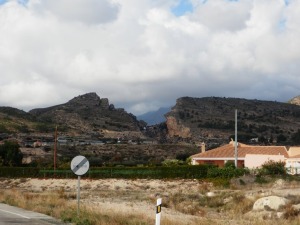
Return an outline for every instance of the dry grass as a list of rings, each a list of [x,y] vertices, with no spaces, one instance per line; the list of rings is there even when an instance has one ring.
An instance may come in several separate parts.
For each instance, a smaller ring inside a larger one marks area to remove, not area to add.
[[[159,181],[135,180],[131,181],[113,180],[104,180],[100,182],[92,181],[82,181],[82,191],[81,212],[79,217],[77,216],[76,193],[72,181],[68,180],[62,180],[58,181],[46,180],[34,181],[41,183],[39,189],[38,185],[31,180],[0,180],[0,202],[24,208],[49,215],[60,219],[66,222],[70,222],[80,225],[154,225],[155,215],[154,208],[156,200],[158,196],[163,198],[162,225],[207,225],[211,224],[216,225],[232,224],[239,225],[276,225],[299,224],[299,215],[298,211],[288,206],[283,210],[285,219],[275,220],[264,220],[253,217],[247,218],[243,215],[251,210],[254,202],[259,195],[247,199],[245,190],[216,189],[208,183],[193,181]],[[289,195],[294,203],[299,203],[300,199],[297,195]],[[214,191],[215,196],[209,197],[205,194],[209,191]],[[28,185],[31,181],[33,186]]]

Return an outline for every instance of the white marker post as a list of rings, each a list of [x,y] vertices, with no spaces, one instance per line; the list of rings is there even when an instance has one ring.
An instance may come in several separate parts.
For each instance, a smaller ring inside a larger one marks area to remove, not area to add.
[[[155,225],[160,225],[161,213],[161,208],[162,200],[160,197],[158,200],[157,198],[156,211],[156,221]]]
[[[77,195],[77,215],[79,215],[80,196],[80,181],[81,175],[84,175],[89,169],[89,161],[83,156],[77,156],[73,158],[71,162],[71,169],[77,176],[78,174],[78,178]]]

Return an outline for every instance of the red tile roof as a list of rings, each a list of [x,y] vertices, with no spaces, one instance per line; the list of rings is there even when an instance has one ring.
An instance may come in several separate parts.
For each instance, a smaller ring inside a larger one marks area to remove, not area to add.
[[[285,146],[252,146],[239,143],[237,148],[238,152],[238,158],[245,158],[246,154],[250,154],[269,155],[284,155],[285,158],[289,158],[287,150]],[[230,144],[225,145],[205,152],[196,154],[190,157],[200,159],[202,158],[205,159],[212,158],[210,159],[219,158],[234,158],[235,149],[234,144],[230,143]]]

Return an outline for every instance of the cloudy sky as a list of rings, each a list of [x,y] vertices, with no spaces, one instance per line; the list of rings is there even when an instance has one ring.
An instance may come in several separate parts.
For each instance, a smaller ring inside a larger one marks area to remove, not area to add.
[[[300,94],[300,0],[0,0],[0,106],[12,106],[26,111],[34,108],[51,106],[64,103],[76,96],[95,91],[101,98],[108,98],[112,104],[136,115],[165,106],[173,106],[177,98],[185,96],[196,97],[216,96],[279,101],[284,102]]]

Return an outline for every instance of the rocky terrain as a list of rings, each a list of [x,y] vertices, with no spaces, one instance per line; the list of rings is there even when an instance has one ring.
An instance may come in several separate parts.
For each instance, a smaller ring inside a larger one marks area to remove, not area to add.
[[[42,122],[46,121],[64,127],[64,126],[69,130],[85,133],[91,133],[93,132],[98,133],[103,130],[122,131],[139,131],[145,124],[139,123],[134,115],[128,113],[123,109],[116,109],[113,104],[110,104],[108,98],[101,98],[95,93],[89,93],[74,98],[68,102],[64,104],[42,109],[34,109],[28,112],[38,120]]]
[[[127,112],[123,109],[115,108],[113,104],[110,104],[108,99],[104,98],[102,99],[95,93],[90,93],[78,96],[63,104],[46,108],[34,109],[27,113],[21,110],[9,107],[0,107],[0,133],[37,133],[41,132],[45,133],[50,132],[54,132],[56,126],[59,127],[60,132],[64,132],[69,135],[91,135],[100,136],[113,131],[118,132],[127,131],[138,132],[135,134],[142,137],[141,130],[146,124],[141,121],[138,121],[135,116]]]
[[[233,98],[224,98],[214,97],[198,98],[184,97],[178,99],[175,105],[170,112],[166,114],[168,135],[169,138],[181,138],[189,140],[208,142],[224,143],[228,142],[229,138],[234,136],[235,124],[235,109],[237,109],[238,115],[238,139],[243,142],[248,142],[253,138],[261,138],[265,139],[264,144],[267,142],[276,143],[278,135],[285,135],[286,141],[290,140],[292,135],[298,131],[300,123],[300,106],[293,104],[268,101],[252,100]]]

